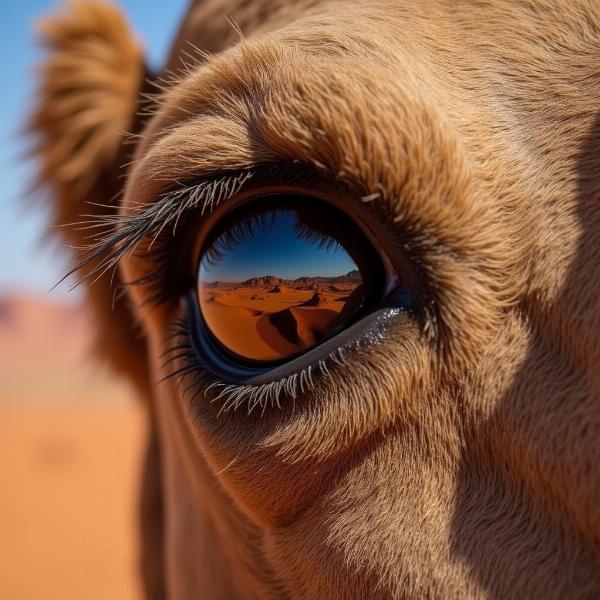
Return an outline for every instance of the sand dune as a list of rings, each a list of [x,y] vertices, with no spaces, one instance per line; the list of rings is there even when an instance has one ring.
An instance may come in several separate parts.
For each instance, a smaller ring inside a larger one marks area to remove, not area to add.
[[[357,297],[356,284],[343,282],[336,285],[336,291],[322,291],[312,286],[280,287],[276,293],[270,286],[273,278],[265,278],[264,285],[219,284],[200,291],[203,314],[213,334],[226,348],[245,358],[274,361],[304,351],[328,336],[332,323],[339,321],[339,315],[345,315],[349,312],[348,301]],[[259,277],[248,281],[263,282]]]
[[[240,306],[234,307],[229,307],[231,315],[236,315],[240,317],[255,317],[263,314],[263,311],[246,307]],[[227,306],[222,304],[221,304],[221,306]]]
[[[204,306],[203,314],[211,329],[220,342],[227,348],[235,349],[238,354],[245,356],[268,356],[267,360],[273,360],[277,358],[277,353],[261,336],[257,335],[256,320],[262,317],[258,314],[252,314],[251,308],[227,305],[215,302]]]
[[[315,291],[310,299],[300,304],[299,306],[319,306],[325,304],[325,297],[319,291]]]
[[[293,307],[273,314],[268,317],[270,323],[277,329],[278,333],[288,341],[296,346],[297,351],[301,351],[313,345],[325,336],[328,324],[331,320],[337,316],[336,312],[328,309],[312,310],[308,310],[303,308]],[[273,340],[267,340],[268,343],[273,344]]]

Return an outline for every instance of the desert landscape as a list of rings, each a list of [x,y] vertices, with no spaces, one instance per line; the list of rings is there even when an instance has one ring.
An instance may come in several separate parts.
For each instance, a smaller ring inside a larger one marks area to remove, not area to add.
[[[362,277],[357,269],[343,275],[332,277],[302,277],[292,280],[272,276],[256,277],[240,282],[199,282],[199,298],[203,316],[216,339],[230,351],[244,358],[259,361],[275,361],[301,353],[331,336],[337,330],[343,327],[361,306],[363,299]]]
[[[9,600],[134,599],[138,597],[136,511],[140,459],[143,446],[144,422],[142,408],[133,398],[132,390],[91,359],[90,350],[93,323],[80,305],[36,296],[11,295],[0,297],[0,540],[0,598]]]

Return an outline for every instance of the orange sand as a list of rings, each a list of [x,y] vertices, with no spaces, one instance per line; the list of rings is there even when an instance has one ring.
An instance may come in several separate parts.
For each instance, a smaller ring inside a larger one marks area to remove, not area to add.
[[[59,406],[42,402],[3,406],[0,410],[0,540],[0,598],[14,600],[76,600],[125,600],[140,598],[136,562],[137,558],[136,501],[139,462],[143,428],[140,408],[131,403],[104,407],[100,404],[81,406],[70,403]]]
[[[277,293],[263,287],[238,287],[232,286],[201,290],[203,314],[214,335],[226,346],[243,356],[263,360],[274,360],[306,350],[321,338],[328,325],[344,309],[344,301],[356,286],[352,285],[337,286],[335,291],[321,290],[323,301],[317,306],[303,306],[316,292],[312,289],[296,289],[284,287]]]
[[[90,322],[81,310],[31,298],[0,299],[0,540],[0,598],[14,600],[75,600],[128,600],[140,597],[136,563],[137,555],[136,507],[140,460],[144,435],[142,407],[131,399],[130,389],[84,358],[90,339]]]

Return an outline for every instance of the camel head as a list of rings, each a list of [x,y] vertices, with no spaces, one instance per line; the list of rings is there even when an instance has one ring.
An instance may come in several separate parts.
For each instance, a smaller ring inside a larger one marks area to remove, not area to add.
[[[41,184],[48,190],[63,239],[74,247],[75,270],[97,322],[97,353],[134,382],[148,409],[150,431],[140,504],[143,572],[149,598],[592,598],[600,594],[600,8],[593,2],[502,0],[468,3],[446,1],[208,0],[190,4],[162,73],[147,73],[140,48],[117,9],[105,3],[77,1],[41,23],[49,53],[41,68],[36,109],[32,117]]]

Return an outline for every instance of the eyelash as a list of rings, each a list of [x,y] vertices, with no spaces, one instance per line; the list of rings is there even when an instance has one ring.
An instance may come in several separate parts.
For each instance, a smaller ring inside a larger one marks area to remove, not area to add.
[[[61,281],[91,265],[91,269],[79,281],[95,281],[109,271],[114,270],[122,259],[127,255],[135,255],[138,248],[146,239],[150,241],[145,253],[145,259],[158,268],[152,270],[152,275],[124,284],[143,286],[147,289],[155,288],[154,293],[149,296],[148,301],[158,304],[170,296],[169,286],[159,285],[167,269],[168,259],[172,252],[171,246],[177,230],[187,214],[199,211],[199,217],[210,213],[220,204],[236,195],[255,174],[252,170],[239,173],[224,175],[205,180],[198,184],[185,186],[165,194],[156,202],[132,215],[109,214],[105,215],[88,215],[89,219],[74,224],[80,229],[99,230],[99,233],[93,234],[82,260],[61,279]],[[169,227],[173,230],[169,236]]]

